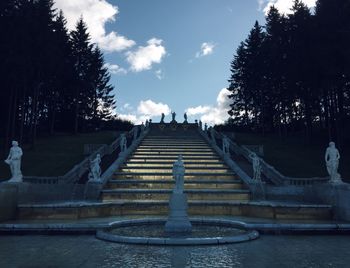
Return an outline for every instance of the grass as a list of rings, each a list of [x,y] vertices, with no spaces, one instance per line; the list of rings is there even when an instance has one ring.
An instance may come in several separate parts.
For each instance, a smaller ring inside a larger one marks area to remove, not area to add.
[[[328,146],[327,142],[315,139],[312,142],[312,144],[306,144],[304,139],[298,136],[293,136],[282,139],[276,135],[271,135],[263,136],[258,134],[246,133],[236,133],[236,139],[239,144],[252,145],[264,145],[264,160],[268,163],[272,165],[284,175],[292,177],[324,177],[329,175],[326,170],[324,156],[327,145]],[[338,148],[341,155],[339,171],[343,179],[349,181],[350,179],[350,146],[348,144],[342,148]]]
[[[76,164],[77,164],[85,158],[83,150],[84,148],[84,144],[109,144],[116,138],[117,132],[113,131],[102,131],[102,132],[78,134],[79,135],[63,134],[50,137],[40,138],[37,140],[35,149],[29,149],[28,146],[23,146],[22,169],[23,176],[58,176],[63,175],[68,171]],[[0,161],[0,178],[10,178],[10,174],[9,167],[2,161]],[[0,151],[0,155],[5,159],[7,156],[7,152]]]

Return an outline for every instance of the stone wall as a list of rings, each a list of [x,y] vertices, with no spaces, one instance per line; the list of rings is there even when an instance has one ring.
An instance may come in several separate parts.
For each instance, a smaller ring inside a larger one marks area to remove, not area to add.
[[[14,219],[16,215],[17,201],[18,193],[18,189],[16,184],[5,183],[1,183],[0,186],[0,222],[8,220]]]

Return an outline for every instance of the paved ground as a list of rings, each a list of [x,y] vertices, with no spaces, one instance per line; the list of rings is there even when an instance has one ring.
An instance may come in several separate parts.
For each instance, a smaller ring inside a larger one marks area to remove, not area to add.
[[[23,236],[0,236],[0,267],[21,267],[25,268],[40,267],[122,267],[221,267],[294,267],[303,267],[307,268],[318,267],[349,267],[350,259],[350,236],[278,236],[262,235],[258,240],[244,243],[222,246],[186,247],[166,247],[125,245],[110,243],[98,240],[93,236],[89,235],[77,236],[38,236],[27,235]]]

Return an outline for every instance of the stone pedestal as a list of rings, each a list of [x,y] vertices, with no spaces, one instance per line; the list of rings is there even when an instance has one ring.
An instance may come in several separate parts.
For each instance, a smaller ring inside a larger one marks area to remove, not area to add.
[[[169,202],[169,216],[167,221],[165,225],[165,232],[168,233],[190,233],[192,230],[192,226],[189,220],[187,212],[188,207],[186,194],[173,192],[171,195]]]

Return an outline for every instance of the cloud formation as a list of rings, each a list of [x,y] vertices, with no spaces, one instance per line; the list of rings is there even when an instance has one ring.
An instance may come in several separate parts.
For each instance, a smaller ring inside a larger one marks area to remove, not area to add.
[[[155,71],[155,74],[158,79],[161,80],[165,77],[164,76],[161,69],[159,69]]]
[[[56,0],[54,6],[54,7],[63,11],[67,21],[67,28],[70,30],[74,30],[77,22],[80,18],[82,16],[88,27],[92,42],[97,43],[100,47],[102,49],[109,52],[125,50],[135,45],[135,42],[124,36],[120,35],[113,31],[107,33],[105,27],[106,23],[115,21],[116,16],[119,12],[118,7],[111,4],[104,0]]]
[[[162,59],[166,54],[166,50],[162,43],[163,42],[161,39],[153,38],[148,40],[146,46],[139,46],[137,50],[133,51],[126,52],[127,57],[127,61],[129,62],[131,70],[135,72],[138,72],[151,69],[154,63],[161,63]]]
[[[186,110],[187,114],[190,116],[196,116],[196,115],[200,116],[200,120],[204,123],[206,123],[210,125],[221,124],[225,122],[228,118],[229,117],[228,112],[230,108],[230,100],[227,96],[231,94],[230,93],[226,88],[222,88],[217,96],[216,105],[212,106],[202,106],[202,105],[195,107],[191,107]]]
[[[291,13],[291,9],[293,5],[294,0],[258,0],[259,8],[259,10],[263,10],[266,15],[271,6],[275,6],[279,11],[281,13],[285,14],[289,14]],[[316,0],[303,0],[303,3],[306,4],[309,8],[314,7],[315,7],[316,4]]]
[[[142,100],[140,101],[136,110],[134,113],[130,112],[122,114],[118,114],[118,118],[130,121],[136,124],[140,124],[153,117],[160,116],[162,112],[166,115],[169,115],[171,111],[170,107],[166,104],[159,102],[158,103],[154,101],[149,99],[150,100]],[[132,108],[128,103],[124,105],[123,106],[121,110],[122,111],[130,110]]]
[[[202,57],[205,56],[212,54],[214,50],[215,44],[209,42],[206,42],[202,43],[200,51],[199,50],[196,54],[196,58]]]
[[[168,105],[166,104],[160,103],[162,102],[157,103],[151,100],[147,100],[145,101],[141,100],[139,104],[137,109],[138,113],[152,117],[153,116],[158,116],[162,114],[163,113],[166,115],[170,114],[171,111]]]
[[[125,74],[128,72],[125,69],[116,64],[105,63],[104,66],[105,67],[108,69],[111,74]]]

